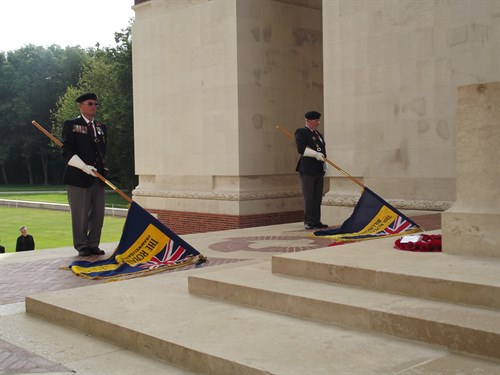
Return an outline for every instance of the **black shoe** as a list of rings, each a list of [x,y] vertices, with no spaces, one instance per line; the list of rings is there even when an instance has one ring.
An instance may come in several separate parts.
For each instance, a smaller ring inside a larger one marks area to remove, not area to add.
[[[316,226],[315,224],[315,227],[321,229],[325,229],[329,227],[327,224],[324,224],[320,222],[320,224],[319,222]]]
[[[304,223],[304,227],[306,230],[310,230],[315,228],[315,226],[306,223],[305,225]]]
[[[87,247],[85,247],[79,250],[78,251],[78,255],[81,256],[87,256],[91,255],[90,249]]]
[[[93,248],[89,248],[89,251],[91,255],[104,255],[105,253],[105,252],[97,247]]]

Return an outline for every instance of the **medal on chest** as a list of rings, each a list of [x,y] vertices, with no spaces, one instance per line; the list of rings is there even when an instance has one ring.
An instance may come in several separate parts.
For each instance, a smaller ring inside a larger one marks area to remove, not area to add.
[[[321,143],[322,143],[320,139],[318,138],[320,137],[313,136],[312,139],[315,143],[316,151],[320,152],[322,150]]]

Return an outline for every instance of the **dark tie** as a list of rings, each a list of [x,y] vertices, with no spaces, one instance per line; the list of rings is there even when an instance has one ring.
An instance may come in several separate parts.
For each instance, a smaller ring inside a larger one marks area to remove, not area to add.
[[[322,139],[319,134],[315,129],[314,131],[313,131],[315,135],[319,141],[319,142],[323,143]]]
[[[90,121],[88,124],[88,125],[91,130],[92,134],[95,138],[96,135],[95,130],[93,123],[93,121]]]

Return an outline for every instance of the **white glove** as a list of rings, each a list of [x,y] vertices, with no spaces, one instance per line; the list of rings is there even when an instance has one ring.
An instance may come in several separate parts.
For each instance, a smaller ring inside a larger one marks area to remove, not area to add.
[[[308,157],[313,157],[320,161],[324,161],[325,160],[325,156],[321,153],[313,150],[310,148],[306,147],[304,152],[303,155],[303,156]]]
[[[78,155],[75,154],[68,162],[68,165],[77,168],[90,175],[94,177],[96,177],[96,175],[92,172],[97,169],[96,168],[92,166],[88,165],[85,164]]]
[[[96,177],[97,176],[93,172],[98,170],[94,167],[89,165],[85,165],[81,170],[88,174],[94,177]]]

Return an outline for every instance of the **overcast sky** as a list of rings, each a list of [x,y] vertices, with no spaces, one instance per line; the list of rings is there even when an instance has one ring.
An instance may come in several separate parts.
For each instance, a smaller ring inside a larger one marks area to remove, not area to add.
[[[130,18],[134,18],[134,12],[131,8],[134,4],[134,0],[5,0],[0,3],[0,51],[12,51],[28,44],[46,47],[55,43],[62,47],[79,45],[84,48],[94,46],[98,42],[102,47],[115,45],[114,34],[127,27]]]

